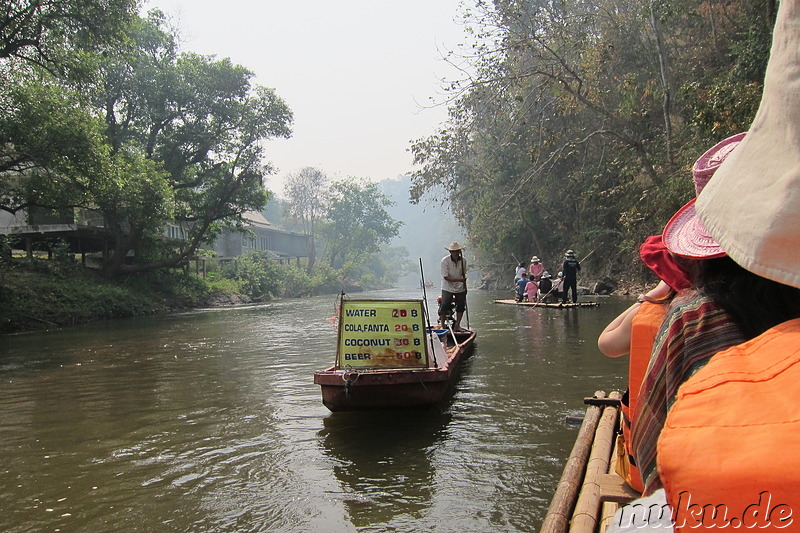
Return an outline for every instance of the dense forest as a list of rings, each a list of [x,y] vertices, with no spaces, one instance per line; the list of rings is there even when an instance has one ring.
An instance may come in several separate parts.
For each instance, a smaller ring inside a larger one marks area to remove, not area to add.
[[[550,265],[560,262],[566,249],[574,249],[579,258],[589,256],[587,262],[595,275],[616,277],[643,274],[635,253],[646,236],[660,233],[670,216],[694,194],[690,167],[704,151],[722,139],[748,128],[760,100],[776,6],[775,0],[588,0],[501,0],[489,1],[465,2],[463,17],[474,44],[450,52],[449,59],[470,74],[445,86],[450,119],[438,131],[413,143],[413,155],[421,168],[414,173],[412,195],[417,199],[433,197],[449,203],[486,268],[507,274],[511,265],[537,255]]]

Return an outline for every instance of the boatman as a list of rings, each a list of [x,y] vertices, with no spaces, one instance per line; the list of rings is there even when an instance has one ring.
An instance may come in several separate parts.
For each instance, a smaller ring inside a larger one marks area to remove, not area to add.
[[[565,255],[565,258],[562,269],[563,275],[563,284],[562,304],[566,304],[568,299],[568,292],[572,290],[572,302],[577,304],[577,275],[581,268],[580,263],[576,260],[574,250],[568,250]]]
[[[446,248],[450,253],[441,260],[442,294],[439,310],[440,325],[445,328],[448,311],[454,300],[456,313],[454,331],[462,331],[461,322],[466,306],[466,274],[467,268],[466,261],[462,256],[463,247],[458,242],[454,241]]]

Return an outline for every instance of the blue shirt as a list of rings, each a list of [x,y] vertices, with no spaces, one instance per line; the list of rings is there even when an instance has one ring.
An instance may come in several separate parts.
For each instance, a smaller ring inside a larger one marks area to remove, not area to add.
[[[525,293],[525,288],[529,280],[526,278],[522,278],[516,283],[517,289],[517,293],[521,295]]]

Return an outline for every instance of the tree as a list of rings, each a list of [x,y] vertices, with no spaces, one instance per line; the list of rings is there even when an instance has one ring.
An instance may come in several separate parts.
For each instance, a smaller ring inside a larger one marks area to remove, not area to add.
[[[339,269],[347,265],[352,268],[370,255],[379,252],[381,244],[387,243],[398,234],[402,222],[395,220],[387,213],[385,207],[392,204],[374,183],[360,182],[353,178],[333,182],[329,191],[329,202],[324,223],[320,224],[320,232],[326,244],[326,256],[332,268]]]
[[[136,16],[139,0],[65,0],[51,1],[29,0],[5,0],[3,10],[3,15],[0,19],[0,59],[13,59],[41,67],[53,72],[62,72],[76,66],[80,61],[78,57],[81,51],[93,50],[98,46],[118,39],[122,29]]]
[[[412,194],[419,200],[426,193],[446,198],[479,254],[509,264],[533,251],[542,258],[559,259],[565,247],[590,250],[603,245],[592,261],[605,263],[606,272],[631,263],[639,244],[647,235],[659,232],[670,215],[694,193],[688,170],[697,156],[720,139],[747,128],[757,105],[768,49],[762,43],[769,41],[764,3],[731,2],[713,3],[685,0],[633,3],[616,0],[557,2],[543,0],[501,0],[492,3],[477,1],[466,17],[481,40],[471,51],[470,79],[448,83],[450,119],[435,134],[411,144],[415,161],[421,168],[413,174]]]
[[[262,182],[274,169],[263,161],[262,140],[291,135],[292,112],[273,90],[251,84],[253,73],[227,59],[178,52],[174,34],[164,29],[167,21],[160,11],[152,11],[147,19],[133,18],[116,39],[98,40],[93,49],[83,49],[80,60],[97,67],[93,77],[68,76],[41,64],[59,55],[37,41],[32,53],[15,41],[17,48],[6,53],[31,60],[24,67],[7,60],[0,63],[6,83],[0,86],[0,170],[0,208],[13,212],[26,208],[42,207],[54,210],[77,207],[101,212],[114,239],[113,248],[103,267],[107,276],[180,265],[205,242],[213,240],[224,225],[243,227],[243,212],[261,209],[270,197]],[[66,18],[85,2],[67,1],[34,4],[38,8],[20,13],[38,16],[48,38],[62,30],[66,48],[78,50],[68,36],[71,22],[49,17],[55,13]],[[168,224],[180,224],[188,233],[187,241],[175,246],[165,246],[163,237]],[[128,4],[108,1],[95,3],[99,10]],[[129,252],[135,252],[136,263],[128,264]],[[14,2],[9,6],[15,9],[27,4]],[[86,13],[94,13],[92,6],[86,6]],[[75,29],[75,40],[83,35]],[[6,33],[12,33],[7,20]]]
[[[290,220],[300,223],[305,234],[311,236],[309,256],[306,273],[311,274],[316,261],[316,252],[315,235],[318,223],[324,214],[326,208],[329,180],[326,174],[320,170],[312,167],[305,167],[298,172],[288,175],[284,189],[284,193],[286,197],[286,214]]]
[[[22,210],[37,207],[54,210],[91,205],[92,190],[107,179],[111,163],[110,153],[105,142],[102,120],[85,103],[78,94],[51,83],[42,83],[12,76],[13,83],[6,87],[3,95],[0,116],[0,209],[15,214]]]
[[[89,190],[95,181],[105,179],[110,161],[103,137],[102,123],[82,92],[65,87],[63,83],[67,75],[86,80],[93,52],[109,46],[118,46],[121,40],[121,30],[134,19],[138,8],[138,0],[63,0],[52,2],[11,0],[5,2],[0,23],[0,175],[0,208],[13,214],[23,209],[38,207],[53,209],[86,205]]]
[[[263,162],[262,141],[270,137],[290,137],[291,111],[272,89],[251,85],[252,73],[229,60],[178,52],[174,36],[161,28],[166,24],[162,13],[153,10],[147,20],[140,20],[129,29],[133,47],[107,54],[101,62],[102,90],[96,91],[98,108],[104,109],[108,140],[112,154],[137,153],[161,166],[167,188],[162,199],[169,206],[157,211],[170,215],[153,225],[152,211],[120,210],[119,204],[101,205],[116,236],[116,246],[104,269],[110,274],[146,270],[177,265],[189,258],[203,242],[213,240],[224,225],[242,226],[245,211],[262,209],[269,197],[262,181],[274,170]],[[183,226],[188,232],[187,240],[181,248],[164,253],[159,257],[129,265],[124,261],[130,251],[145,248],[155,235],[150,230],[161,231],[169,221]]]

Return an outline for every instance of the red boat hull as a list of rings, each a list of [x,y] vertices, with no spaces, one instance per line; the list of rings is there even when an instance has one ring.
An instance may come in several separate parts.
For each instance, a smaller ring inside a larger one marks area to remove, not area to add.
[[[448,355],[447,363],[436,369],[378,369],[360,372],[337,370],[333,367],[314,373],[314,383],[321,386],[323,404],[333,412],[340,411],[384,409],[416,409],[430,407],[442,401],[459,373],[460,363],[473,350],[476,334],[473,330],[457,334],[458,346],[450,340],[451,345],[446,348]]]

